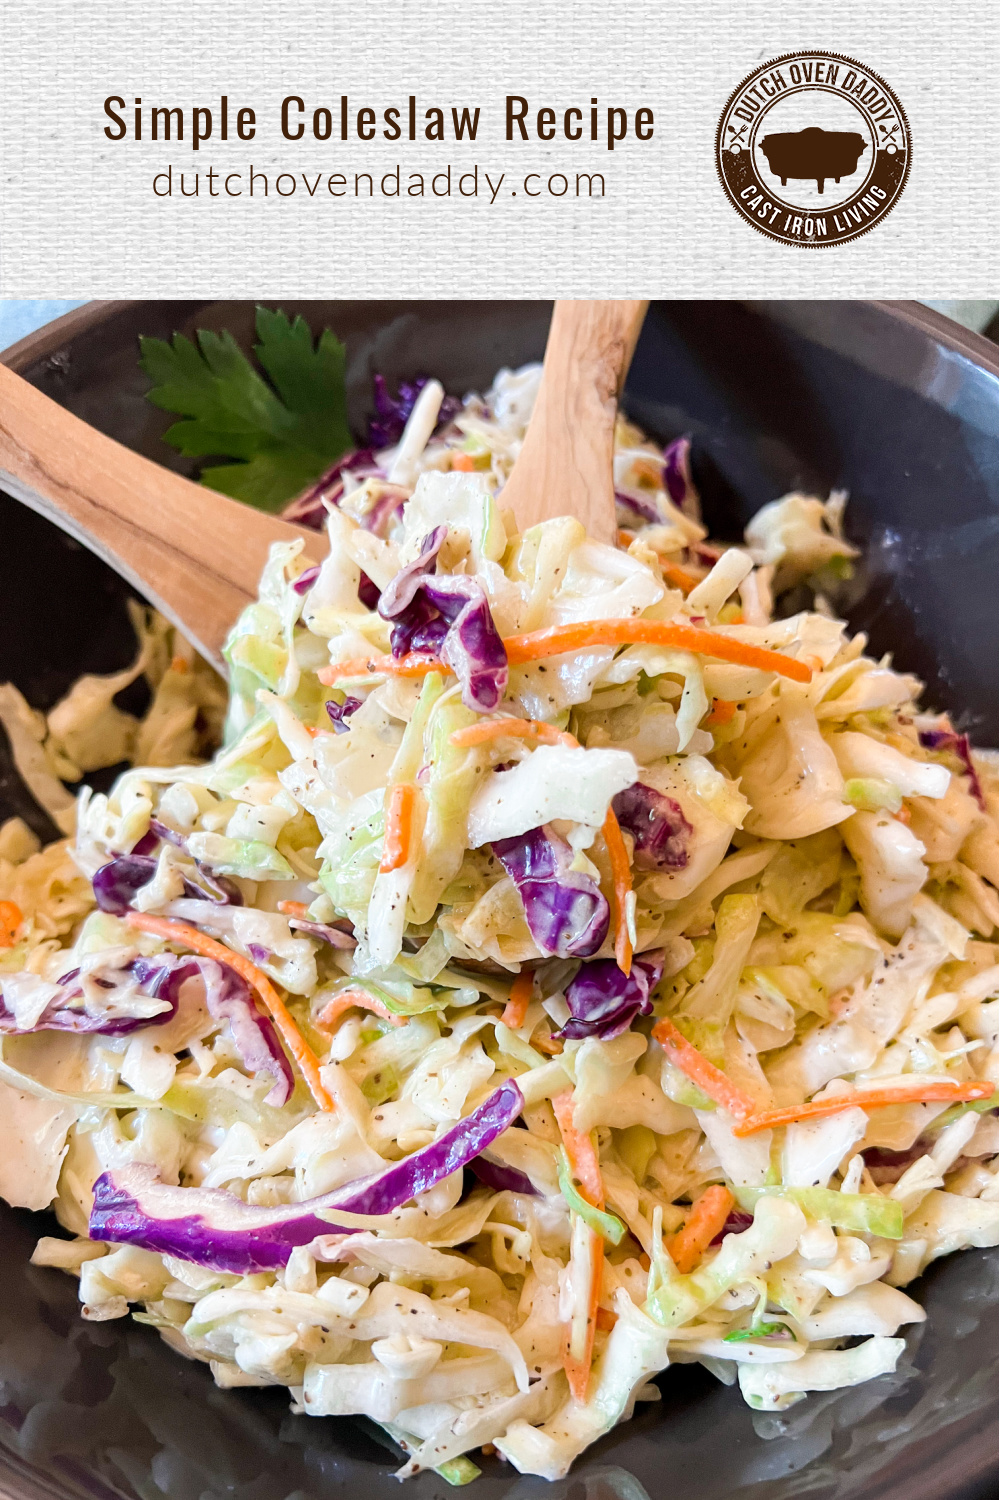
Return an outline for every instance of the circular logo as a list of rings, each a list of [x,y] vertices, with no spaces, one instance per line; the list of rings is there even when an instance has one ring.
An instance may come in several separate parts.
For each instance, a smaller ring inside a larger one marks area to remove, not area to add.
[[[898,99],[880,76],[851,58],[827,52],[799,52],[773,59],[745,77],[730,97],[721,116],[716,141],[717,166],[723,186],[736,210],[757,230],[782,243],[811,248],[840,244],[869,232],[892,209],[906,183],[912,149],[908,123]]]

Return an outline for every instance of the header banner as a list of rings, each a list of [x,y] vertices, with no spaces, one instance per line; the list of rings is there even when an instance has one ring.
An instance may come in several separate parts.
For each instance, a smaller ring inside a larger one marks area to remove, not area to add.
[[[993,291],[998,224],[995,153],[994,16],[984,0],[953,9],[923,0],[815,5],[636,0],[627,5],[521,0],[474,8],[448,0],[419,7],[400,1],[226,7],[196,3],[89,5],[51,0],[5,15],[5,103],[0,131],[0,293],[9,296],[449,296],[983,296]]]

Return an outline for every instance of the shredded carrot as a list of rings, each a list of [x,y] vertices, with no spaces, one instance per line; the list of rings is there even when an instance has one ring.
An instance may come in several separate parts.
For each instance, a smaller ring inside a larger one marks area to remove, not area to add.
[[[731,722],[736,712],[736,703],[714,697],[711,710],[702,722],[703,727],[708,728]]]
[[[501,1017],[503,1024],[513,1030],[519,1029],[524,1023],[527,1011],[533,995],[534,979],[534,970],[525,968],[520,970],[513,982],[510,993],[510,997]]]
[[[627,550],[635,538],[636,533],[632,531],[623,529],[617,529],[617,543],[618,547]]]
[[[389,791],[383,852],[379,868],[380,873],[390,873],[405,865],[409,857],[411,843],[414,809],[417,787],[412,783],[396,783]]]
[[[632,881],[628,855],[614,810],[609,806],[602,830],[611,866],[614,886],[615,914],[615,957],[619,968],[626,976],[630,974],[633,952],[627,924],[627,901],[632,889]]]
[[[349,989],[332,998],[314,1018],[316,1025],[328,1030],[332,1030],[336,1021],[347,1011],[352,1008],[359,1008],[372,1012],[396,1027],[406,1025],[407,1017],[394,1015],[381,1000],[360,989]]]
[[[563,1041],[559,1038],[555,1038],[550,1035],[544,1035],[537,1038],[532,1037],[531,1044],[537,1051],[549,1056],[559,1056],[564,1049]]]
[[[475,468],[475,460],[471,454],[459,451],[453,451],[451,458],[451,467],[453,471],[464,472],[473,472]]]
[[[504,642],[509,664],[513,665],[595,647],[626,644],[649,644],[691,651],[713,658],[773,672],[797,681],[809,682],[812,672],[804,663],[777,652],[694,626],[651,620],[625,618],[598,620],[558,626],[507,638]]]
[[[854,1106],[869,1110],[904,1104],[940,1102],[959,1103],[991,1097],[996,1087],[988,1080],[976,1080],[964,1083],[941,1080],[921,1081],[916,1077],[912,1084],[898,1084],[879,1089],[854,1090],[825,1099],[750,1114],[734,1127],[734,1134],[741,1137],[806,1119],[814,1119],[834,1115]]]
[[[668,1250],[680,1273],[687,1274],[695,1269],[704,1253],[724,1226],[735,1200],[730,1192],[722,1185],[714,1185],[707,1188],[695,1203],[689,1216],[683,1226],[669,1241]]]
[[[20,909],[13,901],[3,900],[0,904],[0,948],[11,948],[14,944],[16,933],[23,920],[23,915]]]
[[[701,581],[698,577],[679,565],[668,561],[661,555],[659,559],[661,572],[665,581],[678,588],[686,595]]]
[[[177,655],[173,657],[169,669],[178,674],[185,674],[189,669],[189,663],[183,656]]]
[[[809,665],[789,656],[696,626],[627,618],[602,620],[557,626],[504,639],[504,644],[509,664],[515,665],[580,650],[612,645],[649,644],[690,651],[713,659],[773,672],[795,681],[809,682],[813,673]],[[382,655],[354,659],[321,668],[317,675],[322,684],[333,685],[342,679],[379,674],[418,677],[449,669],[439,659],[416,652],[396,658]]]
[[[601,1331],[608,1331],[612,1330],[617,1322],[617,1315],[614,1311],[598,1306],[595,1320],[597,1329]]]
[[[573,1118],[573,1089],[567,1089],[552,1098],[552,1105],[562,1138],[574,1175],[581,1184],[582,1195],[594,1207],[603,1210],[605,1205],[604,1189],[595,1148],[591,1135],[577,1130]]]
[[[333,664],[319,669],[317,675],[320,682],[326,685],[334,685],[342,679],[381,674],[417,678],[447,669],[437,658],[418,653],[409,653],[398,658],[387,655],[374,654],[370,657],[353,659]]]
[[[256,992],[273,1019],[285,1044],[298,1064],[317,1105],[321,1110],[332,1112],[335,1108],[334,1101],[321,1082],[318,1059],[301,1034],[289,1011],[266,975],[251,961],[187,923],[130,910],[125,918],[128,925],[160,937],[166,941],[179,943],[206,957],[228,965],[244,978]]]
[[[541,721],[512,718],[481,719],[476,723],[455,731],[450,736],[450,742],[459,747],[473,747],[491,740],[505,737],[528,738],[534,737],[546,744],[563,744],[575,746],[579,743],[571,733],[559,730]]]
[[[284,915],[299,918],[305,918],[308,911],[308,907],[305,903],[294,901],[279,901],[277,904],[278,911]]]
[[[911,822],[911,809],[904,804],[899,811],[891,815],[897,820],[908,826]]]
[[[754,1101],[696,1049],[668,1018],[663,1018],[654,1026],[652,1034],[667,1053],[669,1060],[684,1072],[705,1094],[738,1119],[745,1119],[754,1113]]]
[[[552,1098],[552,1103],[562,1139],[573,1174],[580,1186],[581,1196],[594,1207],[603,1210],[605,1205],[604,1189],[596,1149],[591,1135],[577,1130],[573,1120],[573,1090],[566,1090]],[[572,1395],[579,1402],[585,1402],[589,1382],[603,1280],[604,1244],[602,1236],[591,1230],[590,1240],[592,1268],[585,1351],[580,1359],[573,1358],[567,1347],[564,1357],[564,1367]]]

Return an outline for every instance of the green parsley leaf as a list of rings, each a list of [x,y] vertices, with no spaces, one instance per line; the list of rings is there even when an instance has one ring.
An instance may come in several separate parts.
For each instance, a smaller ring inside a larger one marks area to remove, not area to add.
[[[202,484],[266,511],[276,512],[354,445],[346,414],[344,345],[326,328],[315,345],[308,325],[300,315],[291,322],[283,311],[257,307],[255,351],[264,375],[251,363],[230,333],[199,330],[196,343],[177,333],[172,342],[142,337],[140,366],[154,383],[147,397],[156,406],[187,418],[169,427],[164,440],[186,456],[224,458],[237,461],[205,467],[200,474]]]

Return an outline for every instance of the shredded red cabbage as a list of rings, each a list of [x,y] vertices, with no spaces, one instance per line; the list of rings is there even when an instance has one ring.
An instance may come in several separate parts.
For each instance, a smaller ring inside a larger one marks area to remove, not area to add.
[[[950,728],[919,732],[919,739],[922,746],[934,750],[949,751],[956,755],[963,765],[966,774],[970,781],[970,790],[982,812],[988,810],[982,787],[972,757],[971,748],[968,734],[958,734]]]
[[[692,478],[690,463],[691,440],[689,436],[682,436],[669,445],[664,452],[663,476],[664,486],[672,502],[686,515],[696,519],[699,511],[699,497]]]
[[[211,959],[164,954],[135,961],[142,966],[142,978],[152,996],[169,1000],[176,1010],[181,988],[188,979],[200,978],[204,985],[206,1007],[213,1019],[229,1023],[233,1039],[244,1065],[256,1077],[263,1075],[271,1077],[274,1083],[265,1098],[267,1104],[279,1107],[286,1103],[294,1089],[294,1075],[272,1020],[257,1009],[250,986],[234,968]]]
[[[663,523],[664,517],[659,508],[652,499],[644,499],[616,490],[615,495],[618,525],[627,529],[640,525]]]
[[[437,654],[455,673],[462,686],[462,702],[474,711],[487,712],[496,708],[506,688],[508,675],[506,652],[492,616],[486,594],[477,580],[466,576],[434,575],[437,556],[447,536],[447,527],[438,526],[423,539],[420,556],[402,568],[383,593],[378,608],[379,615],[392,622],[391,649],[395,658],[417,650]]]
[[[317,938],[338,949],[354,949],[357,945],[357,940],[351,931],[347,930],[347,925],[321,923],[299,918],[289,918],[289,927]]]
[[[649,1015],[652,1010],[652,993],[662,974],[663,952],[655,951],[634,958],[628,977],[623,973],[614,959],[597,960],[583,964],[564,992],[571,1017],[557,1034],[565,1039],[579,1039],[592,1036],[608,1041],[627,1030],[638,1015]]]
[[[542,954],[564,958],[585,958],[598,951],[607,935],[610,918],[609,906],[596,881],[585,872],[575,872],[570,869],[573,857],[570,845],[548,826],[541,826],[523,834],[492,842],[493,852],[517,887],[523,903],[529,931]]]
[[[469,1164],[471,1170],[478,1179],[496,1192],[508,1191],[524,1196],[541,1196],[527,1175],[519,1170],[496,1160],[487,1153],[483,1153],[472,1160]]]
[[[362,705],[362,700],[347,695],[341,704],[331,699],[325,703],[325,707],[334,729],[337,734],[342,734],[348,732],[350,727],[345,721]]]
[[[373,1176],[346,1185],[314,1199],[271,1208],[252,1207],[227,1191],[162,1185],[155,1168],[139,1164],[103,1174],[96,1180],[88,1233],[93,1240],[133,1244],[219,1270],[242,1275],[284,1267],[293,1248],[337,1231],[338,1225],[318,1216],[338,1209],[355,1214],[386,1215],[469,1163],[518,1118],[524,1102],[517,1084],[508,1080],[474,1111],[437,1140]]]
[[[611,805],[622,830],[629,832],[634,841],[633,865],[641,869],[674,870],[685,868],[689,859],[689,850],[693,829],[676,800],[641,782],[637,782],[615,796]]]
[[[384,376],[376,372],[373,383],[374,417],[369,420],[368,445],[375,450],[391,447],[398,443],[421,391],[428,382],[428,376],[418,376],[412,381],[400,381],[396,398],[390,395]],[[462,407],[461,399],[445,395],[439,412],[436,432],[449,425]]]
[[[726,1235],[733,1233],[738,1234],[742,1233],[753,1224],[753,1214],[734,1208],[730,1212],[723,1227],[710,1243],[714,1245],[721,1244]]]
[[[149,969],[147,960],[137,957],[120,971],[120,984],[98,980],[102,988],[128,990],[132,981],[144,996],[165,1000],[165,1009],[151,1017],[109,1011],[96,1015],[71,1002],[82,1001],[83,989],[77,981],[80,971],[77,967],[61,977],[61,993],[52,999],[31,1028],[20,1028],[2,996],[2,981],[0,981],[0,1034],[23,1035],[46,1031],[59,1031],[82,1034],[125,1035],[144,1027],[165,1025],[176,1013],[178,1004],[176,995],[161,994]]]
[[[339,505],[344,489],[344,475],[349,472],[361,479],[372,477],[384,477],[371,448],[350,451],[343,455],[301,494],[291,501],[282,513],[283,519],[319,531],[325,527],[328,505]]]

